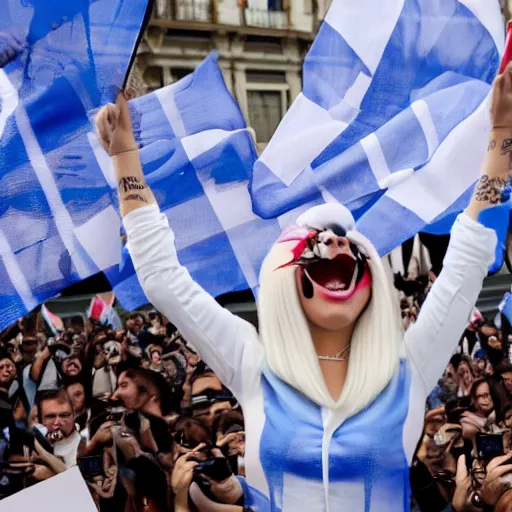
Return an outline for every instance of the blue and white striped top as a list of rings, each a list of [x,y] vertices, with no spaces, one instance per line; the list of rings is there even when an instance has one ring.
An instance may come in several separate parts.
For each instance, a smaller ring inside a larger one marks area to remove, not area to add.
[[[263,347],[253,326],[223,308],[194,282],[185,268],[179,264],[174,247],[174,237],[165,216],[153,205],[134,210],[124,218],[130,252],[141,284],[151,302],[175,324],[227,387],[231,389],[243,407],[246,423],[246,505],[257,511],[308,512],[397,512],[409,510],[409,466],[422,429],[426,398],[445,368],[467,323],[494,255],[496,233],[462,213],[454,225],[443,271],[432,288],[415,325],[404,336],[403,357],[395,375],[379,396],[362,411],[348,418],[342,408],[331,410],[319,406],[276,377],[267,366]]]

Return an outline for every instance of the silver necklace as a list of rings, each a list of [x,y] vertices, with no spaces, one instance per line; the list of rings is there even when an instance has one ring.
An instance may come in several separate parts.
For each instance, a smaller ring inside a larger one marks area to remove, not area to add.
[[[345,360],[349,357],[350,345],[348,345],[343,349],[341,350],[337,353],[331,356],[317,356],[319,360],[341,361]],[[342,355],[346,352],[348,352],[344,355]]]

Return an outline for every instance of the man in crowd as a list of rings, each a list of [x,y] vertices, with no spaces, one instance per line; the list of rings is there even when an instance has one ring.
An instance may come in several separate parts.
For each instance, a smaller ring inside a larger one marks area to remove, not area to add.
[[[68,394],[65,389],[58,389],[43,392],[38,399],[39,420],[43,428],[40,429],[46,436],[53,446],[54,454],[62,459],[68,468],[77,464],[77,455],[81,442],[81,438],[75,427],[75,414],[72,402]]]

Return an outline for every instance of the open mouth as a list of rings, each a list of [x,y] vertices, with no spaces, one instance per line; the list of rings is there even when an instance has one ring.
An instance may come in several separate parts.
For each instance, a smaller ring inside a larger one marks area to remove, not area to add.
[[[346,254],[342,254],[331,260],[325,259],[318,260],[304,267],[304,273],[315,289],[321,292],[330,299],[346,300],[352,297],[362,283],[362,278],[367,275],[369,280],[369,271],[365,265],[358,265],[356,259]]]

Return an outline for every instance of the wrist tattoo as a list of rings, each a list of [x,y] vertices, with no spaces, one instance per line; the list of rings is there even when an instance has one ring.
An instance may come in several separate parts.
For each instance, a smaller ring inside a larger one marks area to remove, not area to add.
[[[119,188],[122,192],[129,192],[135,190],[143,190],[147,187],[145,184],[140,182],[139,178],[132,176],[128,176],[120,179],[118,184]]]
[[[124,198],[125,202],[127,200],[133,200],[140,201],[146,203],[148,202],[144,197],[139,194],[131,194],[125,197]]]
[[[477,201],[487,202],[491,204],[501,204],[505,190],[509,185],[509,181],[501,177],[490,177],[484,174],[479,180],[475,188],[474,196]]]
[[[511,152],[512,150],[512,138],[506,138],[508,139],[504,139],[501,146],[501,154],[504,155]]]
[[[496,146],[496,140],[494,139],[490,141],[488,147],[488,151],[494,150]]]

